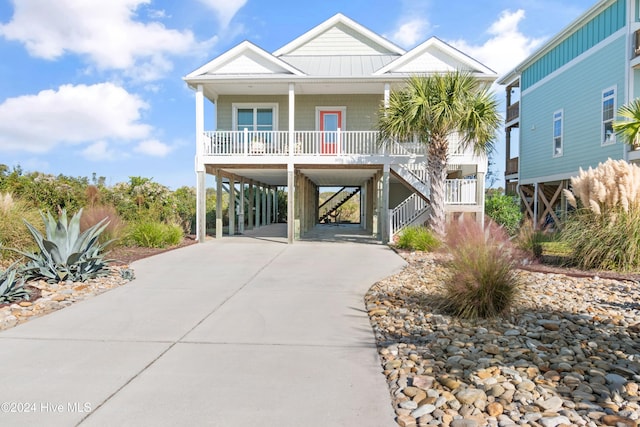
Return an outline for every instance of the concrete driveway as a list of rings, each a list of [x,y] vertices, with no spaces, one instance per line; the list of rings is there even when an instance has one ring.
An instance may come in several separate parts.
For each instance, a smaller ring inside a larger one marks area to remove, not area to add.
[[[262,239],[239,237],[187,247],[133,263],[138,278],[127,285],[0,333],[0,425],[95,426],[175,426],[179,425],[240,426],[395,426],[393,411],[362,297],[373,283],[402,269],[404,261],[383,245],[350,243],[298,242],[293,245]]]

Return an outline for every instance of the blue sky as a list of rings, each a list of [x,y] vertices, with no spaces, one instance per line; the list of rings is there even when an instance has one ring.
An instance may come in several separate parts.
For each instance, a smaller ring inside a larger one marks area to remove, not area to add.
[[[408,50],[434,35],[453,45],[501,74],[506,72],[594,4],[595,0],[481,0],[473,2],[466,0],[359,0],[341,1],[189,0],[175,1],[161,0],[0,0],[0,163],[11,167],[19,165],[25,170],[74,176],[105,176],[108,184],[127,181],[129,176],[149,177],[174,189],[184,185],[195,186],[194,161],[194,95],[182,81],[182,77],[244,40],[249,40],[268,51],[273,51],[339,12]],[[504,144],[501,136],[496,157],[499,174],[504,172]]]

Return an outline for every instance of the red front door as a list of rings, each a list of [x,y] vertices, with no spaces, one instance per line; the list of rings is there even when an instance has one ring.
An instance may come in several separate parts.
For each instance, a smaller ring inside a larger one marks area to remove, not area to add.
[[[320,131],[322,132],[321,137],[321,153],[326,154],[334,154],[338,152],[337,146],[339,141],[337,131],[341,127],[342,119],[342,111],[339,110],[335,111],[325,110],[327,111],[320,111]]]

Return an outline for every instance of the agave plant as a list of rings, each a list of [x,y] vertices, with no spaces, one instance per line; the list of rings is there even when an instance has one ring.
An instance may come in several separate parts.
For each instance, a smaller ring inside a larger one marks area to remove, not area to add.
[[[49,213],[45,214],[41,212],[45,227],[45,237],[28,221],[24,221],[39,248],[39,252],[32,253],[11,249],[31,260],[22,270],[26,279],[43,279],[52,283],[66,280],[81,281],[108,274],[108,261],[104,259],[102,252],[107,245],[112,242],[99,243],[98,238],[108,225],[107,217],[81,233],[80,226],[81,209],[68,222],[66,210],[64,208],[57,220]]]
[[[0,304],[10,303],[19,300],[29,299],[30,294],[25,287],[25,282],[23,278],[16,279],[17,268],[14,268],[15,264],[14,264],[7,269],[7,270],[0,274]]]

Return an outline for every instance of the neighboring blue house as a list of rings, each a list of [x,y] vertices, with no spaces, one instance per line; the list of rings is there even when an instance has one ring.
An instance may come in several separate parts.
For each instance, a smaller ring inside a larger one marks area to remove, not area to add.
[[[525,205],[527,217],[533,220],[535,226],[540,227],[552,221],[557,222],[561,212],[567,211],[562,189],[569,187],[571,177],[576,176],[581,168],[594,167],[610,158],[636,161],[640,160],[640,152],[634,151],[612,132],[612,125],[618,108],[640,95],[640,0],[605,0],[597,3],[509,73],[501,77],[497,82],[506,87],[507,98],[506,137],[506,173],[507,191],[517,192]]]

